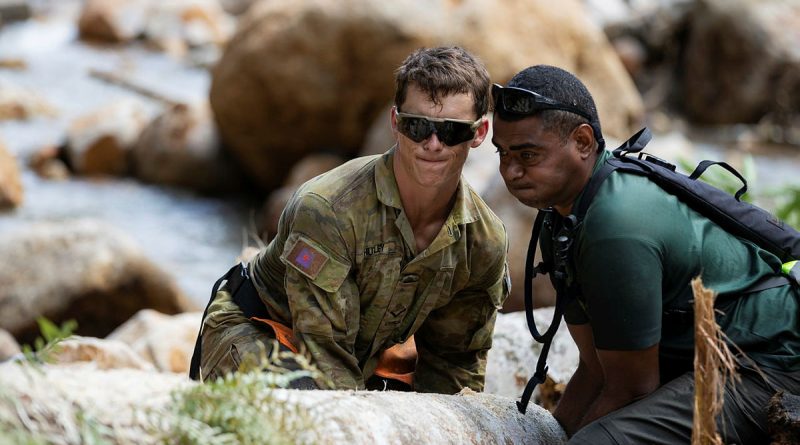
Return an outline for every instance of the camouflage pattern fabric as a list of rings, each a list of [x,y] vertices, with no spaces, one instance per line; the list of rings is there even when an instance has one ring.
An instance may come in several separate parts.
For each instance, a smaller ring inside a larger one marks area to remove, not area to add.
[[[456,393],[464,387],[479,391],[483,389],[487,351],[490,347],[496,314],[508,294],[510,286],[506,262],[507,239],[503,224],[462,178],[453,209],[433,242],[423,252],[416,252],[415,237],[403,211],[392,167],[394,148],[383,155],[355,159],[304,184],[290,200],[281,217],[277,236],[251,263],[251,277],[272,319],[291,327],[320,370],[340,389],[364,389],[364,381],[373,374],[380,352],[415,335],[418,357],[413,389],[423,392]],[[233,346],[240,347],[240,342],[265,342],[252,332],[252,326],[223,291],[214,303],[205,322],[203,363],[214,373],[221,372],[219,362]]]

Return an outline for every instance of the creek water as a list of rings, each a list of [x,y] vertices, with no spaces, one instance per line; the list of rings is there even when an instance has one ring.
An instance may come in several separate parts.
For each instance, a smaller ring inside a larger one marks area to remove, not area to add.
[[[0,233],[4,234],[38,221],[64,221],[76,218],[93,218],[109,222],[130,234],[140,245],[148,257],[174,277],[189,297],[200,305],[205,303],[212,284],[233,262],[245,244],[253,244],[247,233],[252,215],[261,203],[250,197],[204,197],[189,191],[142,183],[130,178],[88,178],[75,176],[65,182],[41,179],[26,166],[27,158],[42,147],[62,144],[70,121],[80,115],[122,97],[139,97],[152,115],[159,111],[163,105],[90,77],[89,70],[122,71],[137,84],[174,100],[189,102],[206,100],[210,79],[208,71],[135,44],[108,47],[89,45],[78,41],[74,9],[61,13],[0,27],[0,59],[22,59],[27,67],[21,70],[0,69],[0,88],[24,88],[44,99],[57,110],[57,115],[22,121],[0,121],[0,138],[16,157],[22,170],[25,199],[21,207],[0,215]],[[800,185],[800,158],[792,147],[753,150],[759,187],[771,188],[790,183]],[[688,141],[684,133],[679,132],[654,139],[654,153],[671,152],[667,147],[686,146],[678,153],[696,162],[701,158],[727,159],[741,157],[743,152],[711,140]],[[483,147],[472,155],[467,175],[478,191],[496,172],[497,159],[491,147]],[[0,261],[19,261],[23,259],[4,258]]]
[[[0,139],[17,158],[22,174],[25,197],[23,204],[15,210],[0,214],[0,233],[9,233],[37,221],[64,221],[77,218],[91,218],[105,221],[123,230],[137,241],[147,256],[171,275],[192,300],[202,305],[207,299],[213,282],[230,267],[248,239],[244,232],[258,204],[250,197],[204,197],[189,191],[141,183],[131,178],[106,177],[100,178],[73,177],[65,182],[41,179],[27,167],[27,159],[40,148],[63,144],[70,120],[121,98],[134,97],[141,100],[148,113],[154,114],[162,108],[161,104],[90,77],[89,70],[122,71],[136,84],[176,101],[193,102],[206,100],[210,78],[207,70],[190,66],[137,44],[105,47],[85,44],[78,41],[74,10],[6,25],[0,29],[0,60],[21,59],[27,67],[21,70],[0,69],[0,88],[22,89],[41,98],[54,108],[57,114],[52,117],[38,117],[23,121],[0,121]],[[0,261],[19,261],[24,259],[4,258]]]

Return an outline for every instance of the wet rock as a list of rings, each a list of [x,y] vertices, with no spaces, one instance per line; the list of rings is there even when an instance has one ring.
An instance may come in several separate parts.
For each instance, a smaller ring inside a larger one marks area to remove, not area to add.
[[[9,23],[15,21],[26,20],[31,17],[31,8],[27,1],[21,0],[0,0],[0,23]]]
[[[128,368],[143,370],[150,370],[154,368],[152,364],[145,360],[127,344],[121,341],[78,336],[73,336],[58,343],[48,357],[53,363],[60,364],[89,362],[98,369],[102,370]]]
[[[225,12],[217,0],[91,0],[84,6],[79,23],[81,38],[113,43],[123,43],[142,37],[149,45],[174,56],[181,57],[187,56],[201,64],[212,64],[219,56],[219,48],[225,44],[232,34],[235,27],[235,19]]]
[[[129,320],[109,334],[108,340],[118,341],[129,345],[131,349],[161,371],[188,374],[189,366],[202,316],[201,312],[193,312],[174,315],[166,315],[150,309],[145,309],[140,311]]]
[[[0,141],[0,210],[6,210],[20,206],[24,198],[24,192],[19,169],[16,159]]]
[[[69,170],[62,158],[64,153],[60,147],[52,146],[46,146],[34,153],[28,160],[28,166],[38,175],[43,178],[60,181],[68,179],[71,176]]]
[[[165,1],[153,2],[149,5],[144,32],[147,41],[171,54],[181,56],[187,53],[190,49],[206,47],[221,47],[227,42],[233,33],[235,26],[235,20],[225,12],[217,0],[169,0]]]
[[[144,128],[132,152],[134,175],[147,182],[185,187],[206,193],[232,191],[242,187],[241,175],[230,159],[221,151],[216,129],[209,107],[205,104],[176,104],[167,109]]]
[[[636,78],[640,73],[647,59],[647,54],[646,49],[640,41],[630,36],[622,36],[613,40],[612,44],[623,65],[632,78]]]
[[[800,443],[800,396],[779,391],[770,400],[767,409],[767,416],[768,430],[772,440],[770,445],[791,445]]]
[[[36,93],[26,89],[0,84],[0,121],[7,120],[24,120],[31,119],[35,117],[54,117],[57,113],[54,107]]]
[[[152,308],[168,315],[197,309],[179,290],[174,281],[145,257],[130,237],[110,225],[92,220],[65,220],[63,221],[33,224],[25,228],[0,234],[0,257],[16,260],[0,262],[0,328],[6,329],[23,344],[30,343],[40,334],[35,319],[42,316],[59,325],[70,318],[78,322],[77,335],[104,337],[142,308]]]
[[[277,234],[278,222],[281,214],[288,201],[300,185],[312,178],[342,164],[344,159],[339,155],[320,153],[307,156],[291,168],[288,176],[283,186],[273,191],[269,196],[260,211],[258,226],[258,232],[260,237],[265,240],[270,240]]]
[[[72,168],[76,173],[87,175],[123,175],[129,172],[129,159],[130,153],[148,121],[147,113],[142,103],[134,99],[122,99],[111,103],[95,111],[82,116],[72,121],[68,130],[66,154]]]
[[[719,124],[736,123],[755,123],[768,113],[797,113],[800,103],[800,34],[786,31],[800,28],[800,2],[772,0],[766,1],[742,0],[714,1],[697,2],[690,20],[690,31],[683,63],[683,83],[686,112],[696,122]]]
[[[485,392],[518,399],[522,394],[529,378],[534,374],[542,345],[534,340],[529,333],[525,314],[521,312],[506,314],[499,314],[494,331],[492,348],[488,352]],[[537,403],[549,409],[555,407],[567,383],[577,367],[579,359],[578,351],[567,329],[566,324],[562,322],[554,338],[547,360],[548,366],[547,383],[537,386],[530,403]],[[534,310],[534,316],[539,334],[549,329],[553,314],[552,307]]]
[[[146,14],[148,6],[152,3],[152,0],[87,0],[84,5],[79,18],[78,27],[81,38],[114,43],[126,42],[136,38],[143,32],[146,22]]]
[[[603,33],[586,19],[578,1],[561,2],[558,13],[548,2],[521,0],[499,3],[483,0],[431,4],[425,1],[392,2],[312,0],[295,2],[262,1],[249,10],[214,71],[210,96],[223,138],[253,179],[268,191],[280,185],[291,164],[322,147],[333,147],[343,156],[352,156],[361,148],[368,127],[391,100],[394,88],[392,71],[415,48],[440,44],[462,44],[484,59],[493,79],[503,83],[519,70],[534,63],[550,63],[575,71],[595,94],[603,123],[608,134],[627,134],[642,115],[641,99]]]
[[[2,362],[17,354],[21,353],[20,345],[17,342],[12,335],[3,329],[0,329],[0,362]]]
[[[281,437],[293,443],[344,443],[443,444],[464,443],[485,444],[508,443],[564,444],[567,438],[562,429],[552,416],[540,407],[532,405],[526,415],[519,414],[512,399],[467,391],[454,395],[406,393],[391,391],[305,391],[264,388],[260,398],[276,416],[263,419],[276,425]],[[91,365],[43,366],[40,372],[15,364],[0,365],[0,385],[9,396],[0,400],[0,413],[8,413],[11,424],[22,430],[33,429],[52,437],[64,438],[66,443],[80,443],[78,419],[90,419],[109,442],[130,443],[157,443],[167,437],[172,438],[170,427],[176,421],[170,393],[198,385],[184,376],[128,369],[98,370]],[[21,413],[29,421],[22,425],[14,423]],[[200,425],[192,425],[197,432]]]

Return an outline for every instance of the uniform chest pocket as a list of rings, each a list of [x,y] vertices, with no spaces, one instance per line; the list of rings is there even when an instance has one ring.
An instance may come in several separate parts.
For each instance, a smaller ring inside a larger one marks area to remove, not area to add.
[[[365,248],[362,259],[358,267],[357,277],[359,290],[362,295],[373,295],[379,292],[390,292],[400,274],[403,258],[401,253],[396,250],[395,243],[388,242]]]

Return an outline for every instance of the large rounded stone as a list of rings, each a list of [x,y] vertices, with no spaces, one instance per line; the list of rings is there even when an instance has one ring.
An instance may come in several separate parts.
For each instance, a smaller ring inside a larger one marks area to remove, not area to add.
[[[363,0],[309,0],[290,2],[271,0],[255,4],[243,19],[213,75],[210,99],[223,137],[250,175],[266,190],[279,186],[292,164],[311,152],[328,149],[350,157],[362,147],[369,126],[394,96],[393,71],[412,50],[422,46],[460,44],[484,59],[494,81],[505,82],[520,69],[538,63],[549,63],[576,72],[594,93],[606,132],[614,136],[624,137],[641,118],[642,104],[633,84],[601,30],[587,19],[578,0],[561,1],[558,8],[543,0],[436,2],[417,0],[382,2]]]
[[[58,325],[69,319],[77,320],[78,326],[76,334],[103,337],[143,308],[152,308],[164,313],[171,314],[197,309],[179,290],[173,280],[145,257],[132,239],[112,226],[92,220],[78,220],[34,224],[26,228],[0,235],[0,257],[14,260],[0,262],[0,328],[7,330],[22,343],[31,343],[40,334],[35,318],[44,317]]]
[[[144,128],[132,152],[134,174],[140,179],[154,183],[186,187],[202,192],[222,192],[235,190],[243,187],[240,173],[220,147],[217,131],[207,104],[176,104],[167,109]]]
[[[800,104],[800,33],[789,31],[800,27],[800,1],[762,0],[710,0],[696,3],[695,10],[691,13],[690,32],[683,63],[683,82],[686,110],[692,119],[699,122],[719,124],[756,122],[769,113],[797,113]]]
[[[135,99],[123,99],[115,101],[77,118],[72,121],[68,130],[66,154],[74,171],[86,175],[122,175],[128,173],[130,153],[149,119],[144,104]]]
[[[154,365],[158,370],[162,371],[188,374],[189,366],[202,317],[201,312],[190,312],[173,315],[165,315],[151,309],[143,309],[107,337],[108,341],[118,341],[127,344],[139,355]]]

